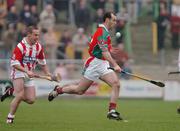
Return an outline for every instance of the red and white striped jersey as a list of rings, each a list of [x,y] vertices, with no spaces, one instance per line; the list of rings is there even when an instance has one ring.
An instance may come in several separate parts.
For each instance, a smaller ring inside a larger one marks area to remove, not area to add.
[[[44,52],[42,45],[38,42],[37,43],[33,45],[29,45],[26,40],[25,37],[15,48],[13,52],[13,54],[11,58],[11,63],[12,69],[11,74],[11,78],[15,78],[24,77],[24,73],[13,68],[13,65],[19,65],[23,66],[26,70],[32,71],[36,66],[38,64],[45,65],[46,63]]]

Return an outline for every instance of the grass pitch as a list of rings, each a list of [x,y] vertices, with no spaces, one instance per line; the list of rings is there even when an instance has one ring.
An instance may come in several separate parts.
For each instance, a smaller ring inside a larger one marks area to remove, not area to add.
[[[34,105],[28,105],[22,102],[16,114],[15,123],[11,125],[7,125],[5,122],[6,116],[8,112],[10,100],[7,100],[0,104],[0,131],[179,131],[180,127],[180,114],[176,114],[176,109],[180,102],[165,102],[161,100],[119,100],[118,107],[118,111],[120,111],[123,117],[129,121],[127,122],[123,122],[119,121],[109,120],[106,118],[108,103],[109,99],[56,99],[50,103],[45,99],[38,99]]]

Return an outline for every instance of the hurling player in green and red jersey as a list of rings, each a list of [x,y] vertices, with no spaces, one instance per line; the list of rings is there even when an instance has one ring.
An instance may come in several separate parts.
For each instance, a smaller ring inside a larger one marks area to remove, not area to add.
[[[111,56],[110,54],[111,46],[111,40],[109,32],[115,25],[116,23],[116,17],[112,12],[109,12],[105,13],[103,18],[104,22],[102,25],[101,23],[92,37],[90,42],[89,43],[89,51],[90,57],[86,62],[84,68],[83,76],[78,84],[71,84],[63,86],[62,87],[58,85],[56,86],[55,87],[53,91],[49,93],[48,100],[51,101],[57,96],[64,93],[71,94],[76,94],[81,95],[90,87],[93,82],[99,79],[103,81],[109,85],[112,89],[109,105],[109,108],[107,116],[110,119],[118,120],[122,120],[121,116],[119,115],[121,114],[116,111],[118,96],[119,98],[120,83],[118,77],[115,72],[107,68],[109,67],[113,67],[116,72],[121,72],[121,68],[119,66]]]

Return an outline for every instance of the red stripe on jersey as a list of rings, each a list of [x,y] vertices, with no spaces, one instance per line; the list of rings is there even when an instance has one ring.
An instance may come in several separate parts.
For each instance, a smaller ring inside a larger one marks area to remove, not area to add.
[[[94,48],[98,43],[98,37],[101,36],[102,36],[103,30],[103,29],[101,26],[100,29],[99,27],[93,36],[90,43],[89,44],[89,52],[90,56],[93,56],[93,52],[91,52],[95,49]]]
[[[88,58],[88,59],[85,64],[86,69],[87,68],[91,62],[95,57],[92,57]]]
[[[44,50],[43,48],[42,48],[38,56],[38,59],[42,59],[40,60],[45,59]]]
[[[23,56],[22,52],[21,51],[18,47],[16,47],[13,52],[13,57],[12,55],[11,60],[16,60],[21,61]]]
[[[23,53],[22,51],[23,56],[22,56],[23,58],[26,53],[26,46],[25,45],[21,40],[20,44],[21,44],[23,48]],[[23,61],[21,61],[21,65],[24,67]]]
[[[39,49],[39,43],[37,43],[36,46],[36,50],[38,53]]]

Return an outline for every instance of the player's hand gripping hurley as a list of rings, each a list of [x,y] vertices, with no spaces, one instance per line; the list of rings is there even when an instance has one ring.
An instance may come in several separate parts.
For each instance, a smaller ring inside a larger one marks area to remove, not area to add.
[[[121,73],[125,74],[138,78],[146,81],[156,85],[160,87],[164,87],[166,85],[164,83],[157,81],[156,81],[142,77],[128,72],[122,70]],[[107,68],[110,69],[114,70],[115,69],[111,67]]]

